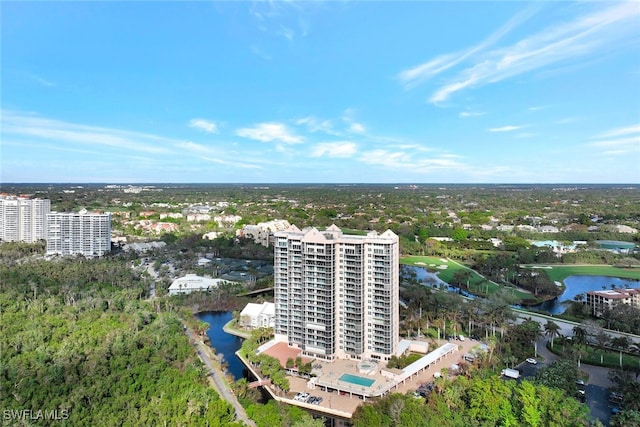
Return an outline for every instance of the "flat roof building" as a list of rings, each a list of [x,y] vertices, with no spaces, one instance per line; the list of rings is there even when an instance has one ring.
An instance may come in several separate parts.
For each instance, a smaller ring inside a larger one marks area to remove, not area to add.
[[[86,257],[99,257],[111,251],[111,213],[88,213],[85,209],[77,213],[64,213],[52,212],[47,215],[47,255],[82,255]]]
[[[636,308],[640,309],[640,289],[617,289],[597,291],[590,291],[586,293],[586,303],[591,309],[592,314],[597,317],[601,317],[607,309],[609,310],[620,304],[626,304]]]
[[[292,224],[288,229],[274,233],[274,300],[276,308],[275,332],[276,338],[302,350],[303,355],[327,360],[340,359],[368,359],[387,360],[398,351],[399,330],[399,249],[398,236],[389,230],[381,234],[371,231],[364,235],[345,235],[335,224],[323,231],[312,228],[301,230]]]
[[[47,236],[47,215],[50,211],[50,200],[37,198],[33,199],[18,196],[2,195],[0,198],[0,241],[7,242],[21,241],[22,242],[31,243],[41,240],[45,240]]]

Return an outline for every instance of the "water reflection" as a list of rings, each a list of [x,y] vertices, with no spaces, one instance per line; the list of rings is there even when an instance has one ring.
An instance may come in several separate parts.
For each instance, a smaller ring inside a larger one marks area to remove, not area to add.
[[[215,349],[216,353],[224,355],[224,361],[228,366],[227,371],[237,380],[243,378],[244,374],[244,366],[235,354],[242,344],[242,339],[234,335],[228,334],[223,330],[224,325],[232,319],[232,312],[205,312],[198,314],[198,318],[210,325],[207,334],[210,340],[210,345]]]
[[[585,293],[591,291],[596,291],[605,289],[620,288],[640,288],[640,281],[636,280],[603,276],[594,276],[575,275],[567,277],[564,281],[565,291],[555,299],[546,302],[536,306],[530,307],[536,310],[545,311],[551,314],[559,314],[564,312],[566,308],[563,303],[569,301],[573,301],[576,295]]]
[[[554,299],[535,306],[527,307],[534,310],[547,312],[551,314],[559,314],[564,312],[566,308],[563,303],[569,301],[573,301],[577,294],[584,294],[589,291],[593,291],[616,288],[640,288],[640,281],[631,279],[602,276],[573,275],[568,277],[564,280],[565,290],[561,295]],[[402,265],[401,270],[402,274],[407,277],[413,277],[421,283],[431,287],[436,287],[451,292],[461,293],[464,295],[470,295],[456,287],[452,286],[441,280],[435,273],[429,272],[426,268]]]

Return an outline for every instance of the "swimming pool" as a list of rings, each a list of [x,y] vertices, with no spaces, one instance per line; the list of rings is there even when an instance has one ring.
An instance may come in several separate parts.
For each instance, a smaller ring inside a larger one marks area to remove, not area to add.
[[[370,379],[354,375],[348,374],[343,374],[338,378],[339,380],[366,387],[370,387],[375,381],[374,379]]]

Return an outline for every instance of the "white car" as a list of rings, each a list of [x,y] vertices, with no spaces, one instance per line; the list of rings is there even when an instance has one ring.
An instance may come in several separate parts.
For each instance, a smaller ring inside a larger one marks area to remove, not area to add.
[[[536,364],[539,362],[534,358],[528,358],[527,357],[526,362],[532,364]]]

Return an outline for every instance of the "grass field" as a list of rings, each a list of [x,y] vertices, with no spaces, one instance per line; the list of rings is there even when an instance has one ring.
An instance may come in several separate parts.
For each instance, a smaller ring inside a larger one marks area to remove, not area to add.
[[[604,265],[547,265],[544,269],[540,269],[548,275],[551,280],[561,282],[566,278],[572,275],[580,275],[601,276],[625,278],[640,280],[640,269],[636,268],[623,268]]]
[[[581,359],[582,363],[598,366],[603,366],[611,368],[620,368],[620,355],[619,351],[599,348],[592,346],[584,346]],[[622,364],[624,368],[631,370],[635,370],[640,368],[640,357],[622,352]],[[550,342],[546,345],[552,352],[558,355],[563,355],[564,345],[556,341],[552,349]]]
[[[493,282],[487,280],[473,270],[455,262],[438,258],[423,256],[401,257],[400,264],[409,265],[417,267],[425,267],[431,271],[435,271],[440,279],[448,283],[451,283],[454,275],[457,271],[464,270],[468,271],[472,274],[469,281],[469,291],[474,294],[481,295],[493,294],[503,287]],[[533,295],[516,289],[511,288],[514,296],[521,299],[531,299]],[[446,265],[447,269],[437,268],[442,265]]]

